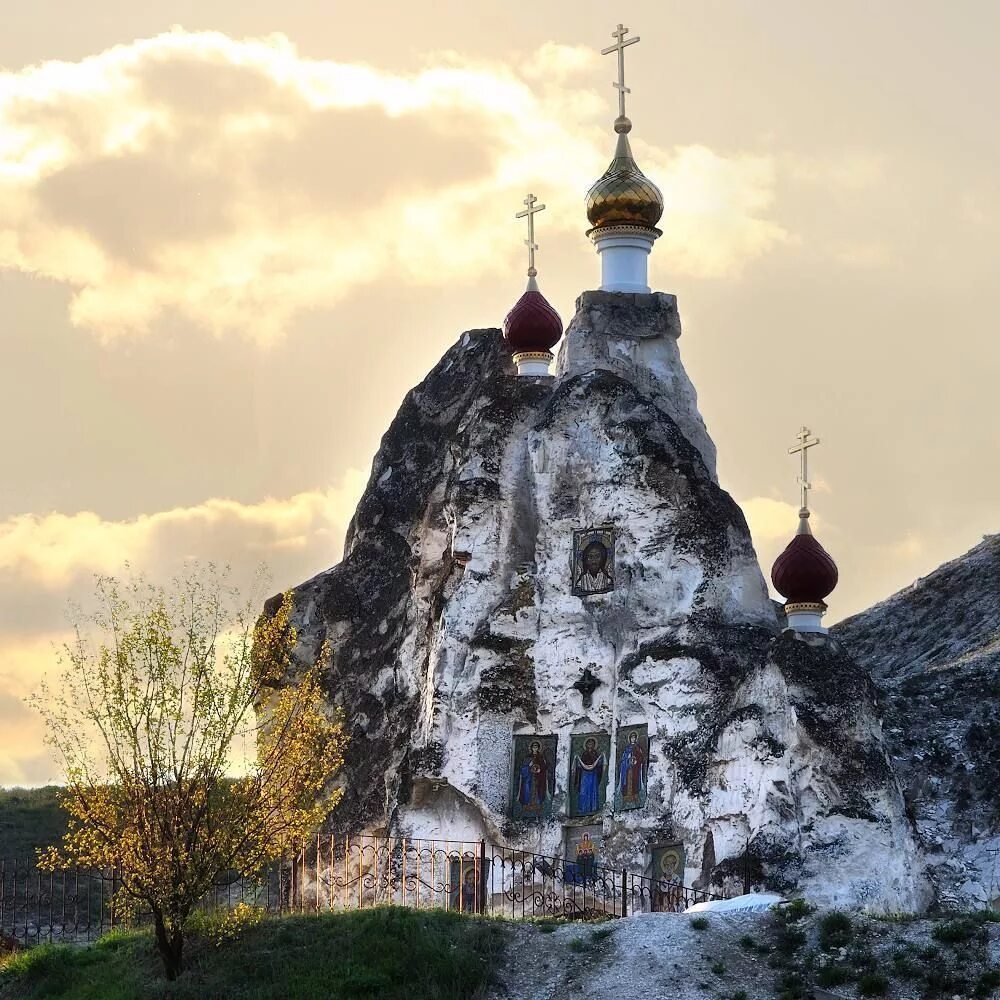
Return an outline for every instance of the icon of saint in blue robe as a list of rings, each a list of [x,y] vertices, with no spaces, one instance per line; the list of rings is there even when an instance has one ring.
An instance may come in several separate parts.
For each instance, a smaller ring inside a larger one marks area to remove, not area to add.
[[[532,741],[529,750],[529,756],[521,763],[518,774],[518,788],[517,799],[523,811],[530,814],[541,813],[549,795],[550,789],[549,768],[538,741]]]
[[[633,808],[644,804],[646,789],[646,756],[638,741],[638,734],[634,731],[629,734],[628,742],[621,751],[616,788],[623,808]]]
[[[576,797],[576,815],[584,815],[599,811],[601,807],[601,790],[606,768],[606,759],[604,753],[598,751],[596,740],[590,737],[585,743],[584,750],[575,756],[573,765],[574,781],[574,793]]]

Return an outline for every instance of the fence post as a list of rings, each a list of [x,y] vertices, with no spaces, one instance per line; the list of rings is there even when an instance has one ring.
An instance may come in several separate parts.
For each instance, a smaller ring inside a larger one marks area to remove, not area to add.
[[[628,916],[627,880],[628,876],[627,869],[623,867],[622,872],[622,895],[621,916],[624,918]]]
[[[486,865],[486,844],[485,839],[481,839],[479,846],[479,912],[481,916],[486,913],[487,902],[488,898],[488,887],[487,883],[488,879]]]
[[[750,867],[750,856],[749,852],[750,844],[749,836],[746,841],[744,856],[744,895],[749,894],[751,890]]]

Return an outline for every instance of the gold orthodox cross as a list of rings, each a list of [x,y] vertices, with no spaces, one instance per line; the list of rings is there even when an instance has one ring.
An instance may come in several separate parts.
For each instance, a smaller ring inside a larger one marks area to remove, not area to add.
[[[800,485],[800,506],[802,511],[808,510],[808,492],[812,487],[808,479],[808,449],[820,444],[820,439],[810,437],[811,431],[803,425],[797,436],[799,443],[788,450],[788,454],[800,454],[801,470],[797,481]]]
[[[612,84],[619,92],[619,118],[625,118],[625,94],[630,93],[630,89],[626,87],[624,73],[624,47],[640,42],[639,36],[624,40],[629,30],[620,23],[611,35],[617,39],[616,44],[600,51],[602,55],[617,52],[618,56],[618,81]]]
[[[528,238],[524,241],[528,249],[528,277],[535,277],[537,273],[535,268],[534,253],[538,248],[534,240],[534,215],[546,208],[545,204],[536,204],[538,198],[530,192],[524,200],[526,209],[517,213],[515,218],[519,219],[527,217],[528,223]]]

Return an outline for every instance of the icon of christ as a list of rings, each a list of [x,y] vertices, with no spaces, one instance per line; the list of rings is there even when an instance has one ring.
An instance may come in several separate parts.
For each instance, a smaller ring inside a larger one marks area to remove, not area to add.
[[[574,532],[574,538],[572,574],[572,591],[577,597],[607,593],[615,588],[614,571],[614,527],[599,527]]]

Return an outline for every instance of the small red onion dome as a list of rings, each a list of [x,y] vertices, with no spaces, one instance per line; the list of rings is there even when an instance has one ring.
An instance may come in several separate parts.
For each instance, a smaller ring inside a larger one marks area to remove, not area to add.
[[[771,579],[777,591],[784,596],[788,604],[811,603],[823,604],[824,600],[836,587],[839,577],[838,569],[833,559],[809,531],[807,523],[803,521],[803,527],[776,560],[772,568]]]
[[[527,289],[511,309],[503,322],[503,333],[506,344],[512,353],[547,352],[558,342],[563,332],[561,318],[538,289],[534,281],[530,280]]]

